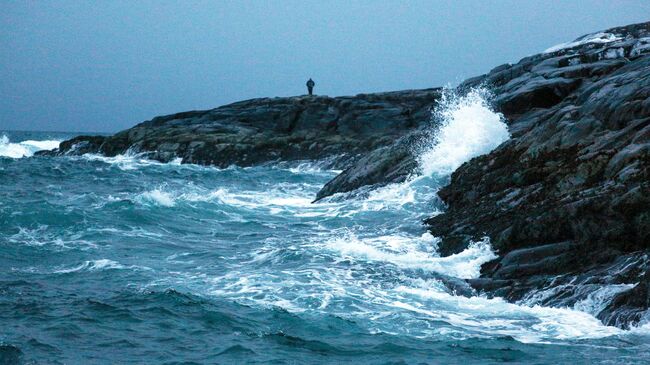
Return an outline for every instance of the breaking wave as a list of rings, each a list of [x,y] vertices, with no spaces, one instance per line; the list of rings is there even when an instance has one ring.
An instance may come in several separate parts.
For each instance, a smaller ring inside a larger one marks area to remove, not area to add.
[[[61,141],[53,140],[43,140],[39,141],[33,140],[27,140],[16,143],[10,142],[9,137],[3,134],[0,138],[0,157],[19,158],[32,156],[36,152],[42,150],[50,150],[58,147]]]
[[[433,112],[433,118],[440,122],[440,127],[430,139],[425,143],[425,147],[419,157],[419,163],[422,174],[428,176],[433,174],[445,176],[450,174],[465,162],[475,157],[488,153],[505,141],[510,138],[508,130],[501,114],[494,111],[489,104],[490,92],[484,88],[471,89],[466,95],[458,95],[455,91],[449,90],[445,91]]]

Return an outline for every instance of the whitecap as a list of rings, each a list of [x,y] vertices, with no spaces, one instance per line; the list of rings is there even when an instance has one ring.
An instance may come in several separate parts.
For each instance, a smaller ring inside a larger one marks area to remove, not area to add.
[[[40,141],[32,140],[28,140],[16,143],[12,143],[6,135],[2,135],[0,138],[0,157],[19,158],[32,156],[36,152],[42,150],[50,150],[58,147],[61,142],[57,140],[46,140]]]
[[[170,193],[157,188],[140,194],[136,199],[138,201],[144,204],[153,203],[153,204],[165,207],[171,207],[175,206],[175,198]]]
[[[445,257],[440,257],[436,250],[439,239],[425,232],[420,238],[400,235],[391,235],[374,237],[360,238],[353,234],[348,234],[347,236],[328,240],[324,245],[329,249],[338,252],[343,258],[355,260],[364,260],[370,262],[383,262],[392,264],[403,269],[420,269],[460,278],[473,278],[478,276],[480,272],[480,265],[497,257],[492,250],[487,237],[481,241],[471,243],[468,248],[457,254]]]
[[[611,285],[604,285],[588,295],[585,299],[579,301],[574,304],[573,309],[594,315],[598,315],[611,302],[615,295],[624,291],[634,288],[636,284],[613,284]]]

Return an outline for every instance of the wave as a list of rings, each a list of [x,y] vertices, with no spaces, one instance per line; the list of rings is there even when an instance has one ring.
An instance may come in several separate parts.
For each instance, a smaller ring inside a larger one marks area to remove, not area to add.
[[[32,156],[35,152],[43,150],[50,150],[56,148],[58,148],[61,141],[55,140],[44,140],[40,141],[32,140],[27,140],[16,143],[10,142],[9,136],[3,135],[0,138],[0,157],[19,158]]]
[[[144,167],[155,166],[177,166],[181,165],[178,159],[173,160],[168,163],[164,163],[146,158],[146,154],[142,153],[131,153],[127,152],[126,154],[122,154],[111,157],[90,153],[85,154],[80,157],[81,158],[88,161],[98,161],[115,166],[121,170],[125,171],[134,170]],[[71,158],[80,158],[75,156]]]
[[[419,166],[423,176],[437,175],[442,176],[449,175],[461,165],[474,157],[488,153],[511,137],[501,114],[494,111],[489,104],[491,96],[489,90],[482,88],[471,89],[466,95],[461,95],[452,90],[444,90],[441,99],[433,112],[433,118],[440,120],[441,126],[429,140],[419,154]]]
[[[608,285],[604,285],[590,294],[584,299],[579,301],[574,304],[573,309],[588,313],[596,316],[610,304],[613,299],[617,294],[633,288],[637,285],[635,284],[612,284]]]
[[[81,271],[97,271],[113,269],[123,269],[126,267],[113,260],[105,259],[100,259],[98,260],[91,260],[85,261],[81,264],[77,266],[70,268],[61,269],[54,271],[54,273],[63,274],[76,272]]]
[[[147,271],[152,269],[146,266],[130,265],[127,266],[113,260],[107,259],[98,259],[96,260],[88,260],[76,266],[71,267],[67,268],[63,268],[53,271],[53,273],[58,274],[65,274],[81,272],[93,272],[109,270],[143,270]]]
[[[408,236],[394,235],[374,237],[360,239],[352,234],[345,237],[332,239],[325,244],[327,248],[337,251],[343,258],[373,262],[379,261],[392,264],[404,269],[421,269],[459,278],[467,279],[478,277],[480,270],[480,266],[496,257],[487,238],[481,241],[471,243],[467,249],[458,254],[445,257],[440,257],[437,252],[436,246],[439,239],[425,232],[421,237],[415,238]]]
[[[481,296],[466,297],[450,295],[426,288],[420,289],[409,287],[397,288],[406,294],[410,294],[425,300],[432,300],[452,305],[456,309],[447,312],[428,309],[416,300],[410,302],[398,301],[391,303],[393,307],[416,313],[427,317],[431,320],[440,320],[461,328],[471,333],[460,336],[461,338],[476,337],[510,336],[523,343],[553,343],[564,340],[593,339],[624,334],[625,331],[618,328],[603,325],[598,319],[586,313],[566,308],[554,308],[537,306],[531,307],[521,306],[507,302],[500,298],[489,299]]]
[[[436,199],[436,193],[449,176],[464,163],[475,157],[489,153],[501,144],[509,139],[510,135],[502,114],[494,111],[490,104],[492,94],[487,88],[479,87],[462,94],[454,89],[445,89],[440,99],[432,112],[431,119],[439,122],[437,128],[432,127],[425,133],[426,137],[413,145],[411,153],[416,157],[417,168],[405,182],[387,185],[373,190],[367,194],[363,194],[364,187],[354,192],[352,196],[367,197],[367,201],[384,202],[388,206],[401,206],[418,201],[431,201]],[[336,195],[329,200],[340,200],[346,193]]]
[[[88,240],[82,239],[78,233],[67,231],[61,232],[54,227],[43,224],[40,224],[34,228],[18,227],[18,232],[7,237],[7,241],[14,244],[36,247],[51,246],[61,249],[71,249],[75,248],[84,250],[96,248],[96,244]]]
[[[420,338],[493,338],[497,336],[509,336],[523,343],[556,343],[563,340],[590,339],[626,334],[624,330],[604,325],[591,314],[569,308],[554,308],[513,304],[499,298],[488,298],[478,295],[459,295],[441,278],[448,277],[470,278],[478,276],[481,264],[495,257],[487,239],[475,243],[461,253],[447,257],[438,257],[435,247],[436,239],[427,233],[417,239],[403,235],[391,235],[361,238],[351,235],[321,243],[304,244],[300,257],[311,261],[285,275],[272,267],[283,267],[287,260],[295,260],[302,247],[279,248],[276,242],[270,242],[267,250],[251,253],[250,265],[232,267],[222,276],[210,278],[207,282],[211,287],[207,289],[211,295],[228,298],[242,304],[281,309],[291,313],[320,313],[343,318],[365,324],[370,332],[412,336]],[[205,280],[200,274],[186,280]]]

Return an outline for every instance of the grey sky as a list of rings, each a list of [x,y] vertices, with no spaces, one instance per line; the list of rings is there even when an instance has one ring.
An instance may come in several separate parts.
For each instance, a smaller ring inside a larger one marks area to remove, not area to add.
[[[240,2],[150,1],[67,1],[52,2],[1,2],[0,11],[0,129],[79,131],[117,131],[159,115],[194,109],[207,109],[231,102],[256,97],[298,95],[306,92],[305,81],[311,76],[316,82],[315,93],[333,96],[369,92],[440,86],[483,73],[502,63],[512,62],[583,34],[614,26],[650,20],[650,1],[439,1],[260,1]]]

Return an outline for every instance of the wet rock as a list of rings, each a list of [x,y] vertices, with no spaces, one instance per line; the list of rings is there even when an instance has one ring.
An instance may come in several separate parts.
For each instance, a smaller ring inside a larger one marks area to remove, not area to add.
[[[79,155],[98,151],[100,147],[107,138],[103,136],[78,136],[68,140],[61,142],[59,148],[51,151],[45,150],[36,152],[35,155],[49,155],[66,154]]]
[[[639,323],[648,319],[647,308],[650,308],[650,275],[646,273],[638,280],[640,280],[633,288],[622,292],[615,295],[606,308],[601,311],[598,316],[605,324],[619,326],[617,327],[629,328],[631,324]]]
[[[650,51],[644,47],[650,34],[650,22],[606,31],[614,41],[603,43],[580,43],[580,39],[564,48],[523,59],[518,64],[500,66],[486,75],[469,80],[460,87],[467,88],[481,84],[491,85],[496,96],[495,105],[506,116],[512,138],[490,153],[467,162],[453,173],[450,184],[438,193],[448,207],[447,211],[426,221],[432,234],[441,237],[440,250],[444,256],[464,250],[470,241],[488,235],[500,258],[483,265],[480,278],[468,282],[481,292],[528,304],[559,306],[580,306],[590,302],[590,310],[607,324],[625,327],[638,323],[648,313],[647,258],[650,246]]]
[[[338,159],[338,167],[342,167],[358,155],[390,144],[428,121],[430,106],[440,94],[439,89],[425,89],[360,95],[349,97],[308,96],[254,99],[231,104],[207,111],[193,111],[158,117],[111,136],[104,137],[90,136],[78,137],[62,143],[59,149],[42,153],[51,155],[99,153],[109,156],[128,153],[140,153],[149,158],[165,162],[181,157],[183,163],[192,163],[224,167],[231,165],[249,166],[274,161],[321,159],[332,156],[346,156]]]
[[[413,145],[422,137],[423,133],[419,131],[405,136],[392,145],[379,148],[367,153],[356,161],[349,167],[330,181],[317,193],[316,201],[337,193],[346,193],[367,186],[374,188],[387,185],[387,184],[404,182],[417,168],[417,163],[413,149]]]

